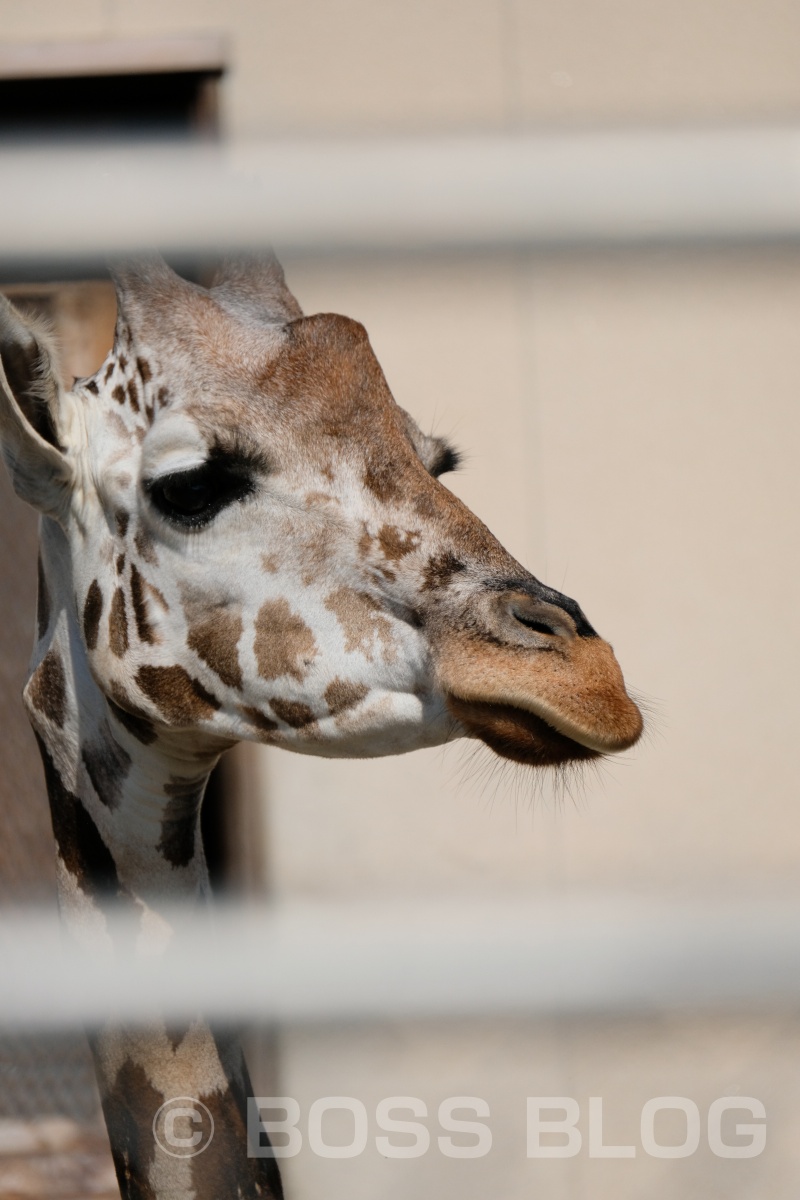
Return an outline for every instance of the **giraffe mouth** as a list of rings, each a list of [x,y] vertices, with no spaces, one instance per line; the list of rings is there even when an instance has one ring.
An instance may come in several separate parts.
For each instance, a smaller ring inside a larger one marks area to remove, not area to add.
[[[509,704],[464,700],[450,693],[446,698],[449,711],[464,726],[469,736],[478,738],[501,757],[530,766],[551,767],[571,762],[602,757],[602,751],[583,744],[559,731],[535,714]]]

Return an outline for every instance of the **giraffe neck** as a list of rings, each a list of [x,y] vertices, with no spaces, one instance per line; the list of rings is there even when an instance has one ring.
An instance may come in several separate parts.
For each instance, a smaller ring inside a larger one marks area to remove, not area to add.
[[[120,708],[100,691],[89,671],[62,532],[47,520],[42,531],[38,641],[24,698],[42,755],[56,841],[59,904],[68,935],[83,953],[108,955],[165,953],[182,935],[178,912],[207,920],[211,899],[200,831],[200,807],[207,779],[221,749],[157,730]],[[226,1196],[265,1200],[283,1195],[274,1158],[248,1156],[247,1100],[251,1087],[237,1038],[215,1031],[199,1014],[178,1027],[155,1015],[136,1027],[110,1020],[89,1035],[122,1196],[127,1200],[218,1200]],[[205,1142],[213,1120],[213,1138]]]

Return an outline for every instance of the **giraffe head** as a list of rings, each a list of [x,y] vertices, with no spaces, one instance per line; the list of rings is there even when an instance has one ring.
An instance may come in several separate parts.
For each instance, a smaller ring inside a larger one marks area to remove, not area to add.
[[[303,316],[274,258],[230,261],[209,290],[181,280],[159,259],[125,265],[116,272],[119,314],[114,349],[96,375],[62,391],[48,338],[6,304],[0,315],[0,348],[4,365],[0,425],[6,460],[19,493],[54,523],[61,545],[57,556],[91,674],[118,716],[145,739],[166,728],[223,743],[247,737],[321,755],[366,756],[400,752],[466,735],[480,738],[499,754],[523,763],[550,765],[624,749],[636,741],[643,727],[609,645],[597,635],[575,602],[542,584],[520,565],[438,478],[457,461],[446,442],[425,435],[393,400],[362,326],[339,315]]]

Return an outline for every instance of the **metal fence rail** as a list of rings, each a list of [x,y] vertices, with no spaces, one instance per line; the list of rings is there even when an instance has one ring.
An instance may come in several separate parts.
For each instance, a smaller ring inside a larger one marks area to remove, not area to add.
[[[273,142],[269,143],[6,146],[0,149],[3,219],[0,223],[0,256],[8,262],[88,257],[134,251],[153,244],[178,255],[274,243],[283,251],[450,249],[583,243],[632,244],[653,241],[768,239],[800,237],[800,130],[793,127],[467,136],[430,139]]]
[[[7,915],[0,925],[0,960],[3,964],[0,1027],[57,1030],[104,1021],[110,1012],[132,1022],[156,1010],[169,1020],[199,1011],[221,1020],[286,1022],[443,1015],[586,1013],[794,1005],[800,1000],[800,903],[675,905],[622,897],[598,897],[536,904],[518,900],[456,901],[394,905],[294,904],[269,909],[222,908],[215,914],[214,929],[176,912],[174,924],[180,931],[164,957],[111,955],[101,960],[70,950],[51,913]],[[139,919],[121,914],[116,943],[133,947]]]

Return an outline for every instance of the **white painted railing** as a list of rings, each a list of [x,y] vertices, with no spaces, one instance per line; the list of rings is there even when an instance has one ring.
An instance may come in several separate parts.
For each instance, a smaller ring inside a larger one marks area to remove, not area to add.
[[[308,141],[207,145],[22,146],[0,148],[3,219],[0,223],[0,257],[13,262],[128,252],[157,244],[164,252],[188,253],[275,243],[283,251],[448,249],[580,243],[620,244],[680,240],[780,239],[800,237],[800,128],[776,127],[447,137],[434,139]]]
[[[180,914],[175,925],[185,928],[164,957],[113,957],[99,962],[70,950],[53,914],[8,914],[0,923],[0,1027],[63,1029],[105,1020],[109,1012],[131,1021],[155,1009],[170,1018],[198,1011],[222,1020],[295,1022],[410,1016],[625,1012],[796,1005],[800,996],[800,898],[788,903],[674,904],[621,896],[555,900],[539,904],[511,899],[389,904],[294,904],[267,909],[221,908],[215,915],[215,933]],[[127,915],[119,941],[132,947],[137,918]]]

